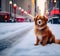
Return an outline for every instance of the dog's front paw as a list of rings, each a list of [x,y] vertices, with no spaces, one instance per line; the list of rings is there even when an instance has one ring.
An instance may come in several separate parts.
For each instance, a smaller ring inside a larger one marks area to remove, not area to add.
[[[41,45],[43,46],[47,45],[45,43],[41,42]]]
[[[34,44],[36,46],[40,44]]]
[[[47,44],[42,44],[42,46],[45,46]]]
[[[40,45],[44,46],[47,44],[43,43]]]

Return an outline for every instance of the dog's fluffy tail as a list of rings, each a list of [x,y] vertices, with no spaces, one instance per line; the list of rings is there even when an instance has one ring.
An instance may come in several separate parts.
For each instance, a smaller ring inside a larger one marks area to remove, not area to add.
[[[55,42],[56,44],[60,44],[60,39],[56,39]]]

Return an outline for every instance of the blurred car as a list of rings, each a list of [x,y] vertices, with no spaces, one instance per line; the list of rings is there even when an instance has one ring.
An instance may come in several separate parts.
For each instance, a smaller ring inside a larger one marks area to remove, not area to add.
[[[24,18],[16,18],[16,22],[24,22]]]
[[[16,22],[25,22],[25,17],[21,16],[17,16],[16,18]]]
[[[55,15],[50,18],[49,18],[48,22],[49,22],[53,24],[60,24],[60,18],[58,14],[56,15]]]
[[[60,14],[59,10],[60,12],[59,8],[55,8],[55,7],[51,10],[50,15],[50,17],[48,22],[52,23],[53,24],[60,24]]]
[[[0,14],[0,22],[8,22],[10,18],[10,16],[8,12],[5,12],[1,11]]]

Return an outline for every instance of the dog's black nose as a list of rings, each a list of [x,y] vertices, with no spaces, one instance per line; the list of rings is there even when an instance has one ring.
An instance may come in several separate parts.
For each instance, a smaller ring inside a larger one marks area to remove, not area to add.
[[[37,23],[39,25],[41,25],[42,21],[40,20],[38,20]]]
[[[42,21],[37,22],[40,24],[41,22]]]

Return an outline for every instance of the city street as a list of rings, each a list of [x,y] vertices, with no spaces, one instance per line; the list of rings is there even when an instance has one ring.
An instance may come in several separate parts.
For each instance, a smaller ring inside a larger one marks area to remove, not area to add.
[[[52,43],[54,44],[49,44],[45,46],[40,45],[36,46],[34,46],[35,41],[36,39],[35,40],[34,29],[34,23],[32,22],[30,23],[0,23],[0,31],[1,29],[0,34],[0,56],[60,56],[60,45],[56,44]],[[48,23],[48,25],[58,40],[59,38],[60,40],[60,31],[59,28],[60,30],[60,25],[58,24],[52,24]],[[3,24],[4,26],[5,27],[2,26]]]
[[[0,56],[60,56],[60,4],[60,0],[0,0]],[[35,28],[35,33],[34,31]],[[50,31],[49,29],[50,27]],[[35,35],[36,33],[36,37]],[[54,36],[55,34],[55,38]],[[58,42],[59,44],[57,44]],[[56,39],[58,40],[55,40]],[[49,43],[51,44],[48,44]],[[38,46],[35,46],[36,45]],[[46,46],[43,46],[44,45]]]

